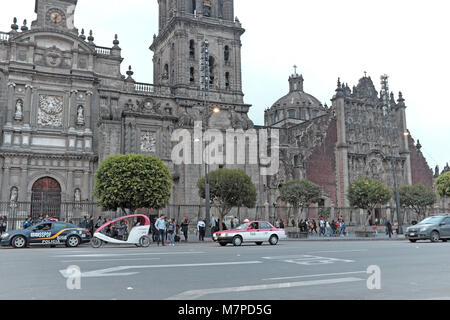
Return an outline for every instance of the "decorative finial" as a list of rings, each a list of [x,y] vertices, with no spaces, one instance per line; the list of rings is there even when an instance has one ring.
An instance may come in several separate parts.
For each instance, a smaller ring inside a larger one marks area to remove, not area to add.
[[[134,73],[132,70],[132,68],[130,64],[128,71],[126,73],[130,78]]]
[[[113,43],[116,48],[119,44],[120,43],[118,39],[118,35],[116,33],[114,39]]]
[[[420,140],[417,140],[417,142],[416,147],[418,151],[420,151],[422,147],[421,143],[420,145]]]
[[[27,24],[27,20],[25,19],[23,22],[23,26],[21,27],[21,31],[24,32],[28,30]]]
[[[297,66],[296,65],[292,66],[294,67],[294,75],[297,76]]]
[[[81,40],[82,39],[84,42],[86,39],[84,27],[81,31],[81,35],[79,36]]]
[[[367,78],[367,71],[364,71],[364,78]]]
[[[18,32],[16,31],[20,28],[19,27],[17,24],[17,18],[15,17],[14,16],[13,23],[11,26],[11,30],[12,28],[13,32]]]
[[[94,40],[93,33],[91,29],[90,31],[89,35],[88,40],[91,44]]]

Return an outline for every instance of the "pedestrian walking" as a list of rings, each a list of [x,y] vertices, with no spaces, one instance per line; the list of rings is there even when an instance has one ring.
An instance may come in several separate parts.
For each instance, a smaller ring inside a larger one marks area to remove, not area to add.
[[[170,243],[169,245],[174,246],[175,246],[175,240],[176,224],[173,218],[172,217],[169,221],[167,231]]]
[[[325,236],[325,222],[323,218],[321,217],[319,221],[319,231],[321,236]]]
[[[331,227],[329,222],[327,220],[325,223],[325,234],[326,236],[330,236],[331,234]]]
[[[199,241],[204,241],[206,225],[202,218],[200,218],[197,225],[197,229],[199,234]]]
[[[103,217],[99,216],[95,224],[95,228],[97,229],[101,227],[103,223],[102,220],[102,218]]]
[[[25,229],[31,226],[33,224],[31,223],[32,219],[30,215],[23,224],[23,229]]]
[[[189,225],[190,223],[187,216],[185,216],[183,222],[181,224],[181,229],[183,233],[185,240],[185,242],[188,242],[188,235]]]
[[[313,231],[317,234],[318,234],[317,229],[317,224],[315,220],[314,218],[312,224],[313,222]]]
[[[234,229],[234,221],[232,216],[230,220],[230,225],[231,229]]]
[[[87,222],[87,216],[84,216],[80,223],[80,228],[86,228],[87,224],[88,220]]]
[[[393,234],[392,225],[390,221],[388,220],[386,224],[386,227],[387,233],[389,236],[389,238],[391,238]]]
[[[93,216],[90,216],[90,217],[87,223],[87,228],[90,232],[92,237],[94,233],[94,220]]]
[[[3,217],[0,224],[0,234],[2,234],[6,232],[7,228],[7,218],[8,217],[4,216]]]
[[[280,219],[280,228],[282,229],[286,228],[285,227],[283,220]]]
[[[211,234],[214,234],[217,230],[216,231],[217,222],[215,218],[214,219],[214,215],[211,215],[211,222],[210,220],[211,226]]]
[[[340,234],[344,236],[346,236],[346,224],[344,220],[343,219],[340,223]]]
[[[155,226],[158,232],[157,243],[159,247],[161,241],[163,247],[164,245],[165,247],[165,242],[166,224],[164,215],[163,215],[156,221]]]

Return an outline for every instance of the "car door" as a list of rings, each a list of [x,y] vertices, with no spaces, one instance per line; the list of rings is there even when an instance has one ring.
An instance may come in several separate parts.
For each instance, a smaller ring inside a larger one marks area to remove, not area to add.
[[[249,242],[251,242],[260,241],[258,237],[259,233],[259,223],[257,222],[252,222],[244,234],[244,241]],[[249,227],[254,226],[251,228]]]
[[[272,226],[266,222],[261,222],[260,225],[260,233],[261,241],[269,241],[269,240],[271,233]]]
[[[444,219],[443,220],[441,223],[440,230],[440,234],[441,238],[450,238],[450,217],[448,217]]]
[[[41,222],[43,223],[39,224],[33,228],[30,234],[30,243],[32,244],[41,243],[52,236],[52,231],[53,223],[49,222]]]

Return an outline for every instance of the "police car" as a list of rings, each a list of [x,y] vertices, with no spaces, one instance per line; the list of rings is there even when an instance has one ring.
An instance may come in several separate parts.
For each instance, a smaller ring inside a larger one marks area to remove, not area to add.
[[[89,242],[91,237],[90,233],[87,229],[76,227],[75,225],[68,223],[56,221],[44,221],[22,230],[10,231],[1,235],[1,246],[11,246],[15,248],[23,248],[32,245],[49,245],[53,246],[58,245],[64,245],[68,247],[76,247],[83,243]]]
[[[249,221],[232,230],[228,230],[217,232],[213,234],[213,240],[223,246],[225,246],[231,242],[234,246],[241,246],[245,242],[252,242],[261,245],[265,242],[268,242],[272,245],[277,245],[279,240],[284,240],[287,238],[285,230],[276,228],[267,221]]]

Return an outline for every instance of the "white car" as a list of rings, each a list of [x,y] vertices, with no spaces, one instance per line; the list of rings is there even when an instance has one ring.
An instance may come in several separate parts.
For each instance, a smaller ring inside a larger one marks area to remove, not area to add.
[[[236,228],[237,229],[220,231],[213,234],[213,240],[222,246],[226,246],[229,242],[235,246],[239,246],[246,242],[253,242],[260,246],[264,242],[268,242],[272,245],[277,245],[279,240],[284,240],[287,238],[286,231],[283,229],[275,228],[273,225],[266,221],[250,221],[252,222],[245,223]]]

